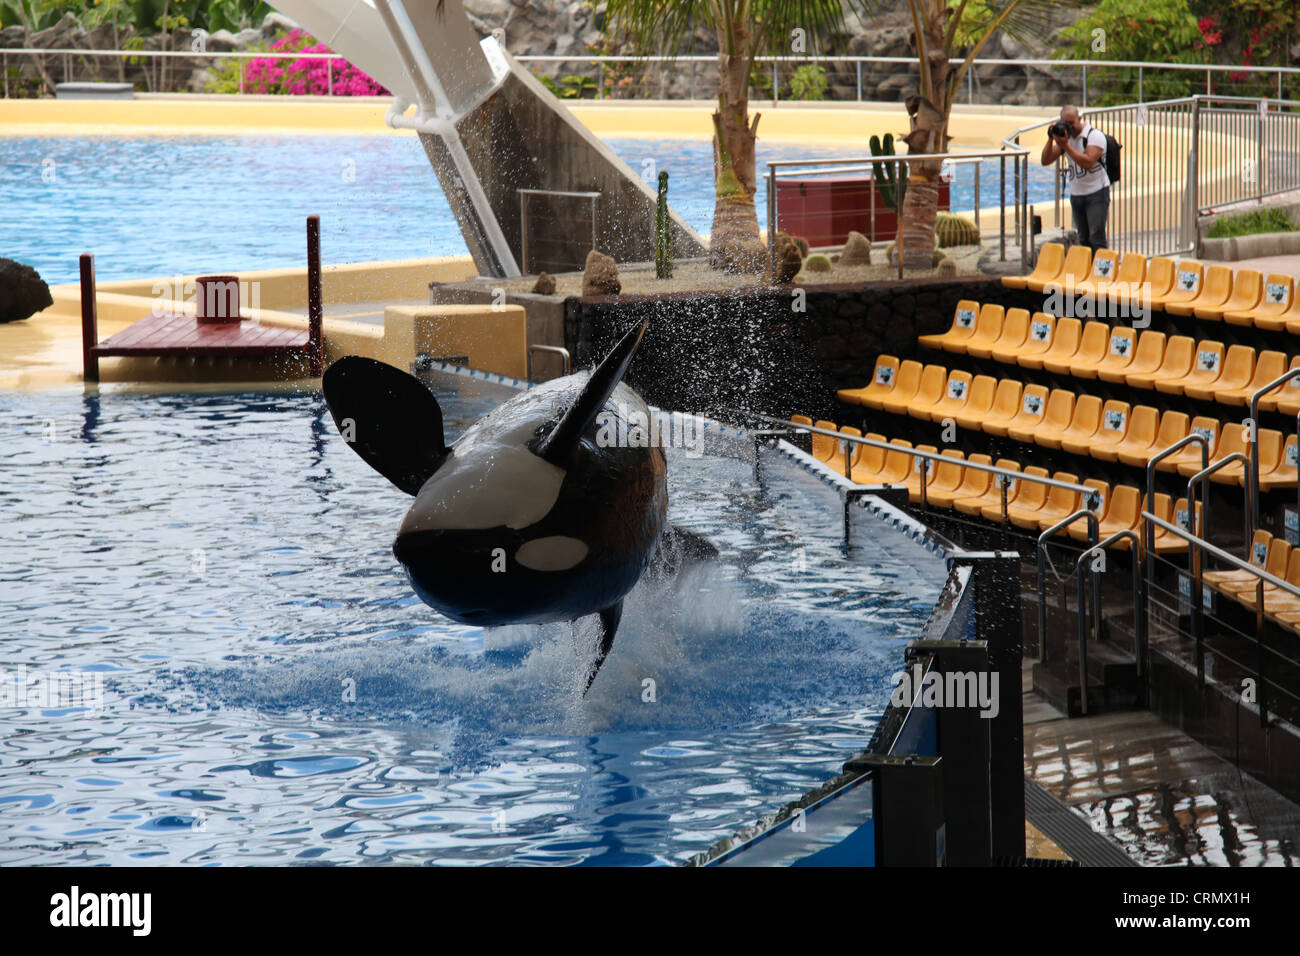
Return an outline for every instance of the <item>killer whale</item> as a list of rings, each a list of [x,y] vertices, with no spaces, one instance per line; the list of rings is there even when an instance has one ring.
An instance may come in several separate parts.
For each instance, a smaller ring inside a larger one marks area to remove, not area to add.
[[[414,500],[399,527],[392,549],[420,600],[456,621],[487,626],[568,621],[598,614],[602,636],[587,682],[588,690],[610,650],[620,623],[624,599],[656,555],[662,538],[693,539],[692,554],[717,553],[702,539],[674,532],[667,524],[666,460],[661,446],[613,447],[597,442],[596,418],[650,416],[645,402],[621,380],[645,332],[648,320],[630,329],[597,367],[544,383],[502,404],[468,428],[452,446],[445,445],[441,407],[417,378],[379,361],[358,356],[340,358],[323,373],[323,392],[336,427],[359,456]],[[680,555],[682,546],[663,549]]]

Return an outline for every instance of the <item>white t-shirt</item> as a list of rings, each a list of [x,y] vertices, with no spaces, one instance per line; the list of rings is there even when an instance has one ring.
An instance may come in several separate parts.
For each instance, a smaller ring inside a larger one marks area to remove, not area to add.
[[[1079,136],[1069,138],[1068,143],[1080,153],[1086,153],[1088,145],[1099,146],[1102,152],[1096,163],[1090,169],[1084,170],[1069,155],[1065,154],[1069,187],[1069,195],[1077,197],[1091,194],[1110,185],[1105,166],[1106,154],[1106,136],[1085,122]]]

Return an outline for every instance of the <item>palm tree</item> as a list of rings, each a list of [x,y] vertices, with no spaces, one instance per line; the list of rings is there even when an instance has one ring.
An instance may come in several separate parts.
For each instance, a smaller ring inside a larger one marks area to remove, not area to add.
[[[607,0],[605,31],[608,37],[627,42],[635,53],[675,55],[690,47],[698,27],[705,27],[717,37],[720,79],[713,121],[714,131],[715,208],[710,243],[710,266],[731,271],[758,271],[764,259],[754,201],[756,185],[755,144],[759,114],[749,114],[749,88],[755,57],[762,55],[791,55],[793,38],[804,40],[810,50],[842,29],[844,12],[841,0]]]
[[[919,64],[919,91],[905,101],[911,128],[905,139],[909,154],[946,153],[949,144],[948,123],[953,103],[974,61],[997,29],[1026,44],[1044,36],[1055,0],[947,0],[908,0]],[[902,262],[908,268],[928,268],[932,264],[941,160],[922,160],[908,164],[908,180],[902,215]],[[857,0],[868,13],[879,14],[893,6],[891,0]],[[967,51],[962,62],[954,67],[952,62],[963,50]]]

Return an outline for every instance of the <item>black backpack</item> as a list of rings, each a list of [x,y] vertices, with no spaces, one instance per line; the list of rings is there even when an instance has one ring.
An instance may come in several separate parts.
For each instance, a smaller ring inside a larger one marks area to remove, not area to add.
[[[1121,143],[1109,134],[1104,134],[1106,143],[1105,166],[1109,181],[1113,184],[1121,180],[1121,164],[1120,153],[1123,147]]]

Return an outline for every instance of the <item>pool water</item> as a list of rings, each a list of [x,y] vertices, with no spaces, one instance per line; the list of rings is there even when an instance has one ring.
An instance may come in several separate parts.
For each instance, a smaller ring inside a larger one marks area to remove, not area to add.
[[[415,136],[225,136],[0,138],[0,255],[33,266],[49,284],[75,282],[80,252],[94,252],[100,281],[302,265],[305,253],[304,218],[312,213],[322,216],[322,258],[327,263],[468,254],[460,231],[419,142]],[[637,173],[653,184],[660,169],[670,172],[670,203],[697,231],[710,232],[714,201],[711,142],[613,139],[608,144]],[[765,216],[764,163],[779,159],[862,156],[867,146],[839,149],[759,140],[757,209]],[[951,207],[961,209],[973,206],[973,166],[960,166],[952,188]],[[1052,170],[1031,164],[1030,199],[1037,202],[1052,197]],[[981,200],[986,206],[998,200],[998,164],[990,161],[982,165]]]
[[[103,708],[0,708],[0,864],[476,863],[653,865],[681,861],[832,776],[865,743],[888,698],[904,642],[917,634],[945,579],[942,560],[888,527],[872,538],[869,550],[842,548],[836,496],[800,471],[767,472],[760,491],[744,463],[670,451],[670,518],[715,542],[721,560],[672,580],[644,579],[629,598],[615,648],[586,699],[581,688],[596,636],[590,623],[485,630],[451,623],[415,599],[389,546],[408,501],[339,441],[318,394],[0,395],[8,451],[0,469],[0,671],[101,673]],[[500,394],[441,394],[450,438],[500,400]]]

